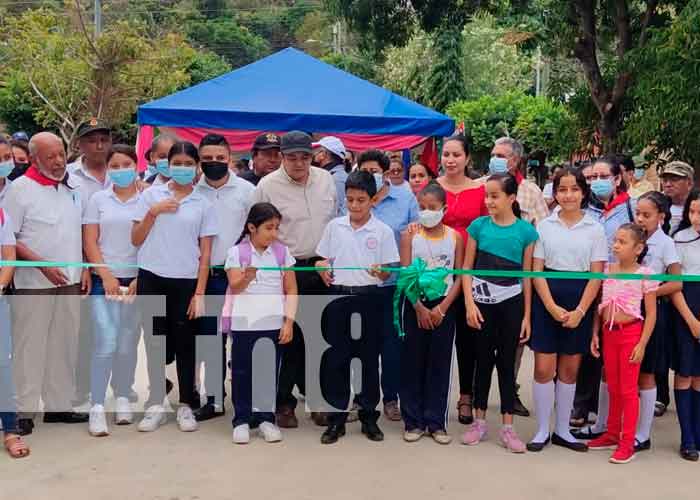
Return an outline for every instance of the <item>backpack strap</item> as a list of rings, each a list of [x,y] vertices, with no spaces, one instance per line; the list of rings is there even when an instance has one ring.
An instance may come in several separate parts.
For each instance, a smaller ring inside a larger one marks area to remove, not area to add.
[[[272,242],[272,250],[276,260],[278,267],[284,267],[286,260],[286,248],[283,244],[278,241]]]
[[[248,237],[246,237],[238,244],[239,252],[239,263],[241,268],[247,267],[251,265],[252,257],[252,245]]]
[[[626,201],[626,206],[629,220],[630,224],[634,222],[634,218],[631,205],[631,200],[629,197]]]

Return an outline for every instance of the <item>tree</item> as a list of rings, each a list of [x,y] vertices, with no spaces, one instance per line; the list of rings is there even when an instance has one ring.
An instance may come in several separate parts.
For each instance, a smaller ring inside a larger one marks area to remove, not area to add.
[[[461,26],[448,22],[436,34],[434,43],[435,51],[442,55],[432,64],[426,84],[429,102],[430,106],[440,111],[444,111],[448,105],[464,96],[464,77]]]
[[[225,59],[214,53],[210,52],[200,52],[195,53],[187,69],[189,77],[188,85],[194,85],[211,79],[231,71],[232,67]]]
[[[651,33],[646,49],[638,54],[635,65],[650,70],[641,72],[632,93],[634,111],[629,118],[624,135],[627,143],[635,152],[652,145],[657,156],[663,152],[669,152],[673,158],[684,160],[696,165],[696,173],[700,174],[700,123],[700,93],[697,88],[700,73],[700,0],[692,0],[674,21],[669,30],[656,29]]]
[[[197,46],[214,52],[224,58],[234,68],[240,67],[255,61],[269,53],[270,49],[266,40],[253,33],[247,28],[239,24],[235,19],[226,17],[207,20],[201,19],[190,20],[187,24],[188,38]]]
[[[13,132],[22,130],[29,134],[33,134],[39,131],[40,127],[36,122],[34,118],[34,108],[32,100],[32,93],[31,88],[26,78],[18,72],[11,72],[6,74],[4,80],[0,85],[0,121],[6,125],[9,131]]]

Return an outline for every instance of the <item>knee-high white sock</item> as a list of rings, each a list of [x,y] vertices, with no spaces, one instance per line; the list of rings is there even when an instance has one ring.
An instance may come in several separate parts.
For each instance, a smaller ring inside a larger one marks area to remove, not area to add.
[[[557,381],[556,386],[556,424],[555,431],[558,436],[570,442],[574,442],[577,440],[570,434],[570,417],[574,402],[576,388],[576,384],[567,384]]]
[[[607,382],[601,381],[599,391],[599,398],[596,423],[592,427],[592,432],[605,432],[607,429],[607,424],[609,409],[609,395]]]
[[[643,442],[650,439],[651,430],[654,418],[655,405],[657,394],[657,389],[655,386],[654,388],[640,391],[640,409],[638,425],[636,435],[636,439],[641,442]]]
[[[542,443],[549,437],[550,431],[550,420],[555,398],[555,389],[553,380],[543,384],[533,381],[533,396],[536,409],[537,431],[532,441],[538,443]]]

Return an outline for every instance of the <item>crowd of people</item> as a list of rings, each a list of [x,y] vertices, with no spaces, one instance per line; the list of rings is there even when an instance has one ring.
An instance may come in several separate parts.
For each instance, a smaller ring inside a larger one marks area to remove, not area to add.
[[[137,430],[150,433],[167,423],[173,382],[165,377],[165,365],[175,362],[179,398],[175,417],[181,432],[195,432],[201,423],[225,415],[226,375],[230,367],[233,443],[247,444],[255,428],[268,443],[282,440],[281,430],[298,427],[297,398],[312,392],[306,377],[309,338],[295,320],[301,312],[317,314],[324,341],[330,346],[321,360],[318,382],[325,403],[312,411],[313,422],[324,427],[320,442],[332,445],[345,435],[347,422],[359,419],[364,436],[381,442],[380,405],[386,420],[403,421],[405,442],[415,442],[427,435],[440,444],[449,444],[448,419],[452,358],[455,349],[459,378],[458,421],[467,426],[460,441],[473,447],[489,437],[486,416],[493,370],[497,369],[502,421],[497,440],[511,453],[540,452],[550,444],[576,451],[612,449],[612,463],[626,463],[651,446],[653,419],[670,405],[669,370],[674,370],[674,394],[680,429],[680,456],[697,462],[700,438],[700,287],[696,282],[651,280],[650,275],[700,275],[700,193],[693,189],[695,173],[691,166],[678,160],[663,166],[659,192],[628,157],[603,157],[578,166],[559,165],[544,192],[524,176],[525,153],[519,141],[506,137],[495,140],[486,177],[471,176],[469,142],[459,134],[443,140],[439,173],[371,148],[353,157],[340,139],[328,135],[316,142],[305,132],[265,133],[255,138],[249,163],[236,162],[225,137],[209,133],[196,145],[166,134],[157,136],[146,154],[147,170],[140,173],[134,147],[112,143],[111,129],[98,120],[90,120],[77,131],[78,158],[69,164],[63,140],[48,132],[0,140],[0,324],[0,414],[6,451],[16,459],[30,454],[25,437],[41,412],[45,423],[86,424],[91,436],[109,436],[111,425],[135,424],[137,345],[144,339],[149,392]],[[519,396],[520,363],[526,345],[534,352],[533,391],[537,432],[525,443],[515,430],[514,416],[530,416]],[[271,384],[254,384],[254,353],[260,344],[272,346]],[[209,297],[217,297],[217,332],[199,344]],[[300,298],[313,295],[334,296],[322,311],[306,311]],[[149,296],[164,297],[164,316],[145,321]],[[360,358],[362,390],[353,395],[351,361]],[[640,276],[600,280],[580,276],[589,272]],[[352,333],[355,315],[361,318],[359,338]],[[111,386],[114,402],[109,412],[105,403]],[[87,402],[89,413],[75,410]]]

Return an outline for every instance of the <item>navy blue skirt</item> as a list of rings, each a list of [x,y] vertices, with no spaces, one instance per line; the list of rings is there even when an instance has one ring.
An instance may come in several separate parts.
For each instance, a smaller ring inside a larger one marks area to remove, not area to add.
[[[543,353],[569,354],[570,355],[589,353],[592,334],[594,307],[592,305],[576,329],[565,328],[549,314],[537,293],[533,292],[532,319],[532,334],[529,344],[533,351]],[[557,305],[569,311],[574,311],[578,305],[589,280],[567,279],[546,279],[554,301]]]
[[[669,301],[664,298],[657,298],[657,317],[654,329],[645,350],[645,355],[642,362],[640,371],[643,373],[660,373],[667,372],[670,366],[669,345],[673,331],[673,307]]]
[[[700,342],[692,336],[687,324],[677,313],[676,315],[675,328],[675,341],[674,360],[672,365],[673,369],[678,375],[686,377],[696,377],[700,376]],[[683,282],[683,294],[689,307],[696,317],[700,314],[700,283],[692,282]]]

